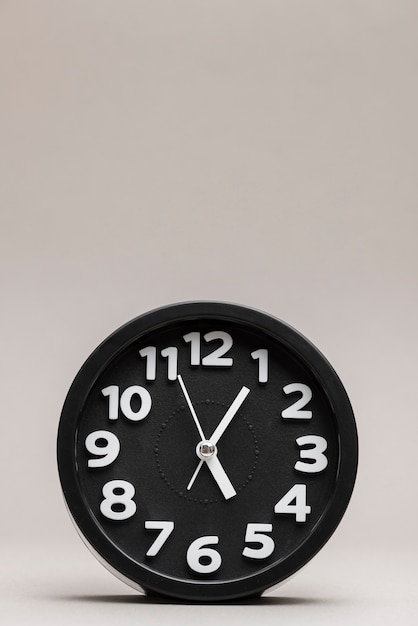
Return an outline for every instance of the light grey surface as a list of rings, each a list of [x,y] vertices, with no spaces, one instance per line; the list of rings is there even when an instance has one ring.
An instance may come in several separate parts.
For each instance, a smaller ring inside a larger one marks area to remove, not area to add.
[[[2,298],[1,359],[2,400],[0,549],[1,553],[1,615],[6,624],[86,623],[95,617],[103,623],[219,622],[287,619],[296,623],[416,624],[418,617],[416,559],[417,328],[417,267],[418,41],[416,35],[418,5],[411,1],[212,1],[1,2],[0,8],[0,246]],[[360,434],[360,471],[354,497],[345,518],[329,544],[306,569],[261,605],[204,608],[133,601],[133,592],[106,572],[83,547],[70,523],[60,493],[55,464],[55,438],[59,414],[68,387],[85,358],[104,337],[129,319],[159,305],[193,299],[214,299],[238,302],[265,310],[298,328],[326,354],[343,380],[353,404]]]
[[[377,551],[363,547],[361,552],[328,546],[292,580],[257,600],[239,600],[233,603],[201,605],[164,600],[156,601],[139,594],[113,577],[91,557],[80,541],[80,546],[57,545],[55,551],[33,547],[25,552],[19,551],[17,557],[7,550],[9,572],[2,585],[2,611],[4,624],[60,624],[89,623],[106,625],[119,624],[160,624],[191,625],[197,622],[203,626],[218,624],[254,624],[261,620],[263,624],[292,623],[299,625],[365,624],[375,626],[394,623],[410,626],[416,625],[417,606],[416,591],[416,557],[403,549]]]

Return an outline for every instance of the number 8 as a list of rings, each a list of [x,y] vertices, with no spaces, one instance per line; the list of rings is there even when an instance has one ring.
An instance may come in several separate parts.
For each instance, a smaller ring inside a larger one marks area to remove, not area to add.
[[[135,489],[133,485],[127,481],[121,480],[111,480],[103,486],[102,491],[104,498],[100,505],[100,509],[103,515],[109,519],[116,520],[124,520],[133,516],[136,511],[136,504],[132,499],[135,494]],[[114,504],[119,505],[123,505],[123,510],[115,510],[112,508]]]

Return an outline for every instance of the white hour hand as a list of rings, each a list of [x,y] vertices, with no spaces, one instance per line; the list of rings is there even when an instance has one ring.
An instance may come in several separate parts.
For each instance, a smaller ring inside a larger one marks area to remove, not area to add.
[[[236,495],[236,492],[226,473],[221,464],[217,456],[215,455],[206,461],[208,468],[212,474],[220,489],[225,499],[229,499]]]
[[[224,469],[217,456],[215,455],[205,460],[206,464],[222,493],[225,499],[229,499],[236,495],[236,492]],[[187,487],[187,490],[190,490],[199,471],[204,462],[205,461],[201,460],[190,482]]]

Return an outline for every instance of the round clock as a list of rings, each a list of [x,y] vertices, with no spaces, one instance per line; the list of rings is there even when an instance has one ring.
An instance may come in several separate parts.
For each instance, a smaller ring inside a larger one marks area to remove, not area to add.
[[[246,307],[218,302],[189,302],[158,309],[132,320],[108,337],[85,362],[71,386],[62,411],[58,436],[58,461],[61,484],[71,516],[87,545],[114,574],[138,590],[189,600],[218,601],[259,594],[293,574],[314,556],[335,530],[350,500],[357,468],[357,434],[351,406],[341,382],[324,356],[300,333],[272,316]]]

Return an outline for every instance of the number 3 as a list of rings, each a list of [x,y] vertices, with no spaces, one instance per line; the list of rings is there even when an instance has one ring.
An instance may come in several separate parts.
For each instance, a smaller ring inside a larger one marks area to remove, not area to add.
[[[322,471],[328,466],[328,460],[324,453],[327,448],[327,442],[325,438],[315,435],[308,435],[297,438],[296,441],[297,445],[301,447],[307,445],[312,445],[315,447],[304,450],[300,450],[300,457],[303,458],[310,459],[314,462],[307,463],[302,461],[297,461],[294,467],[298,471],[306,473],[317,473]]]

